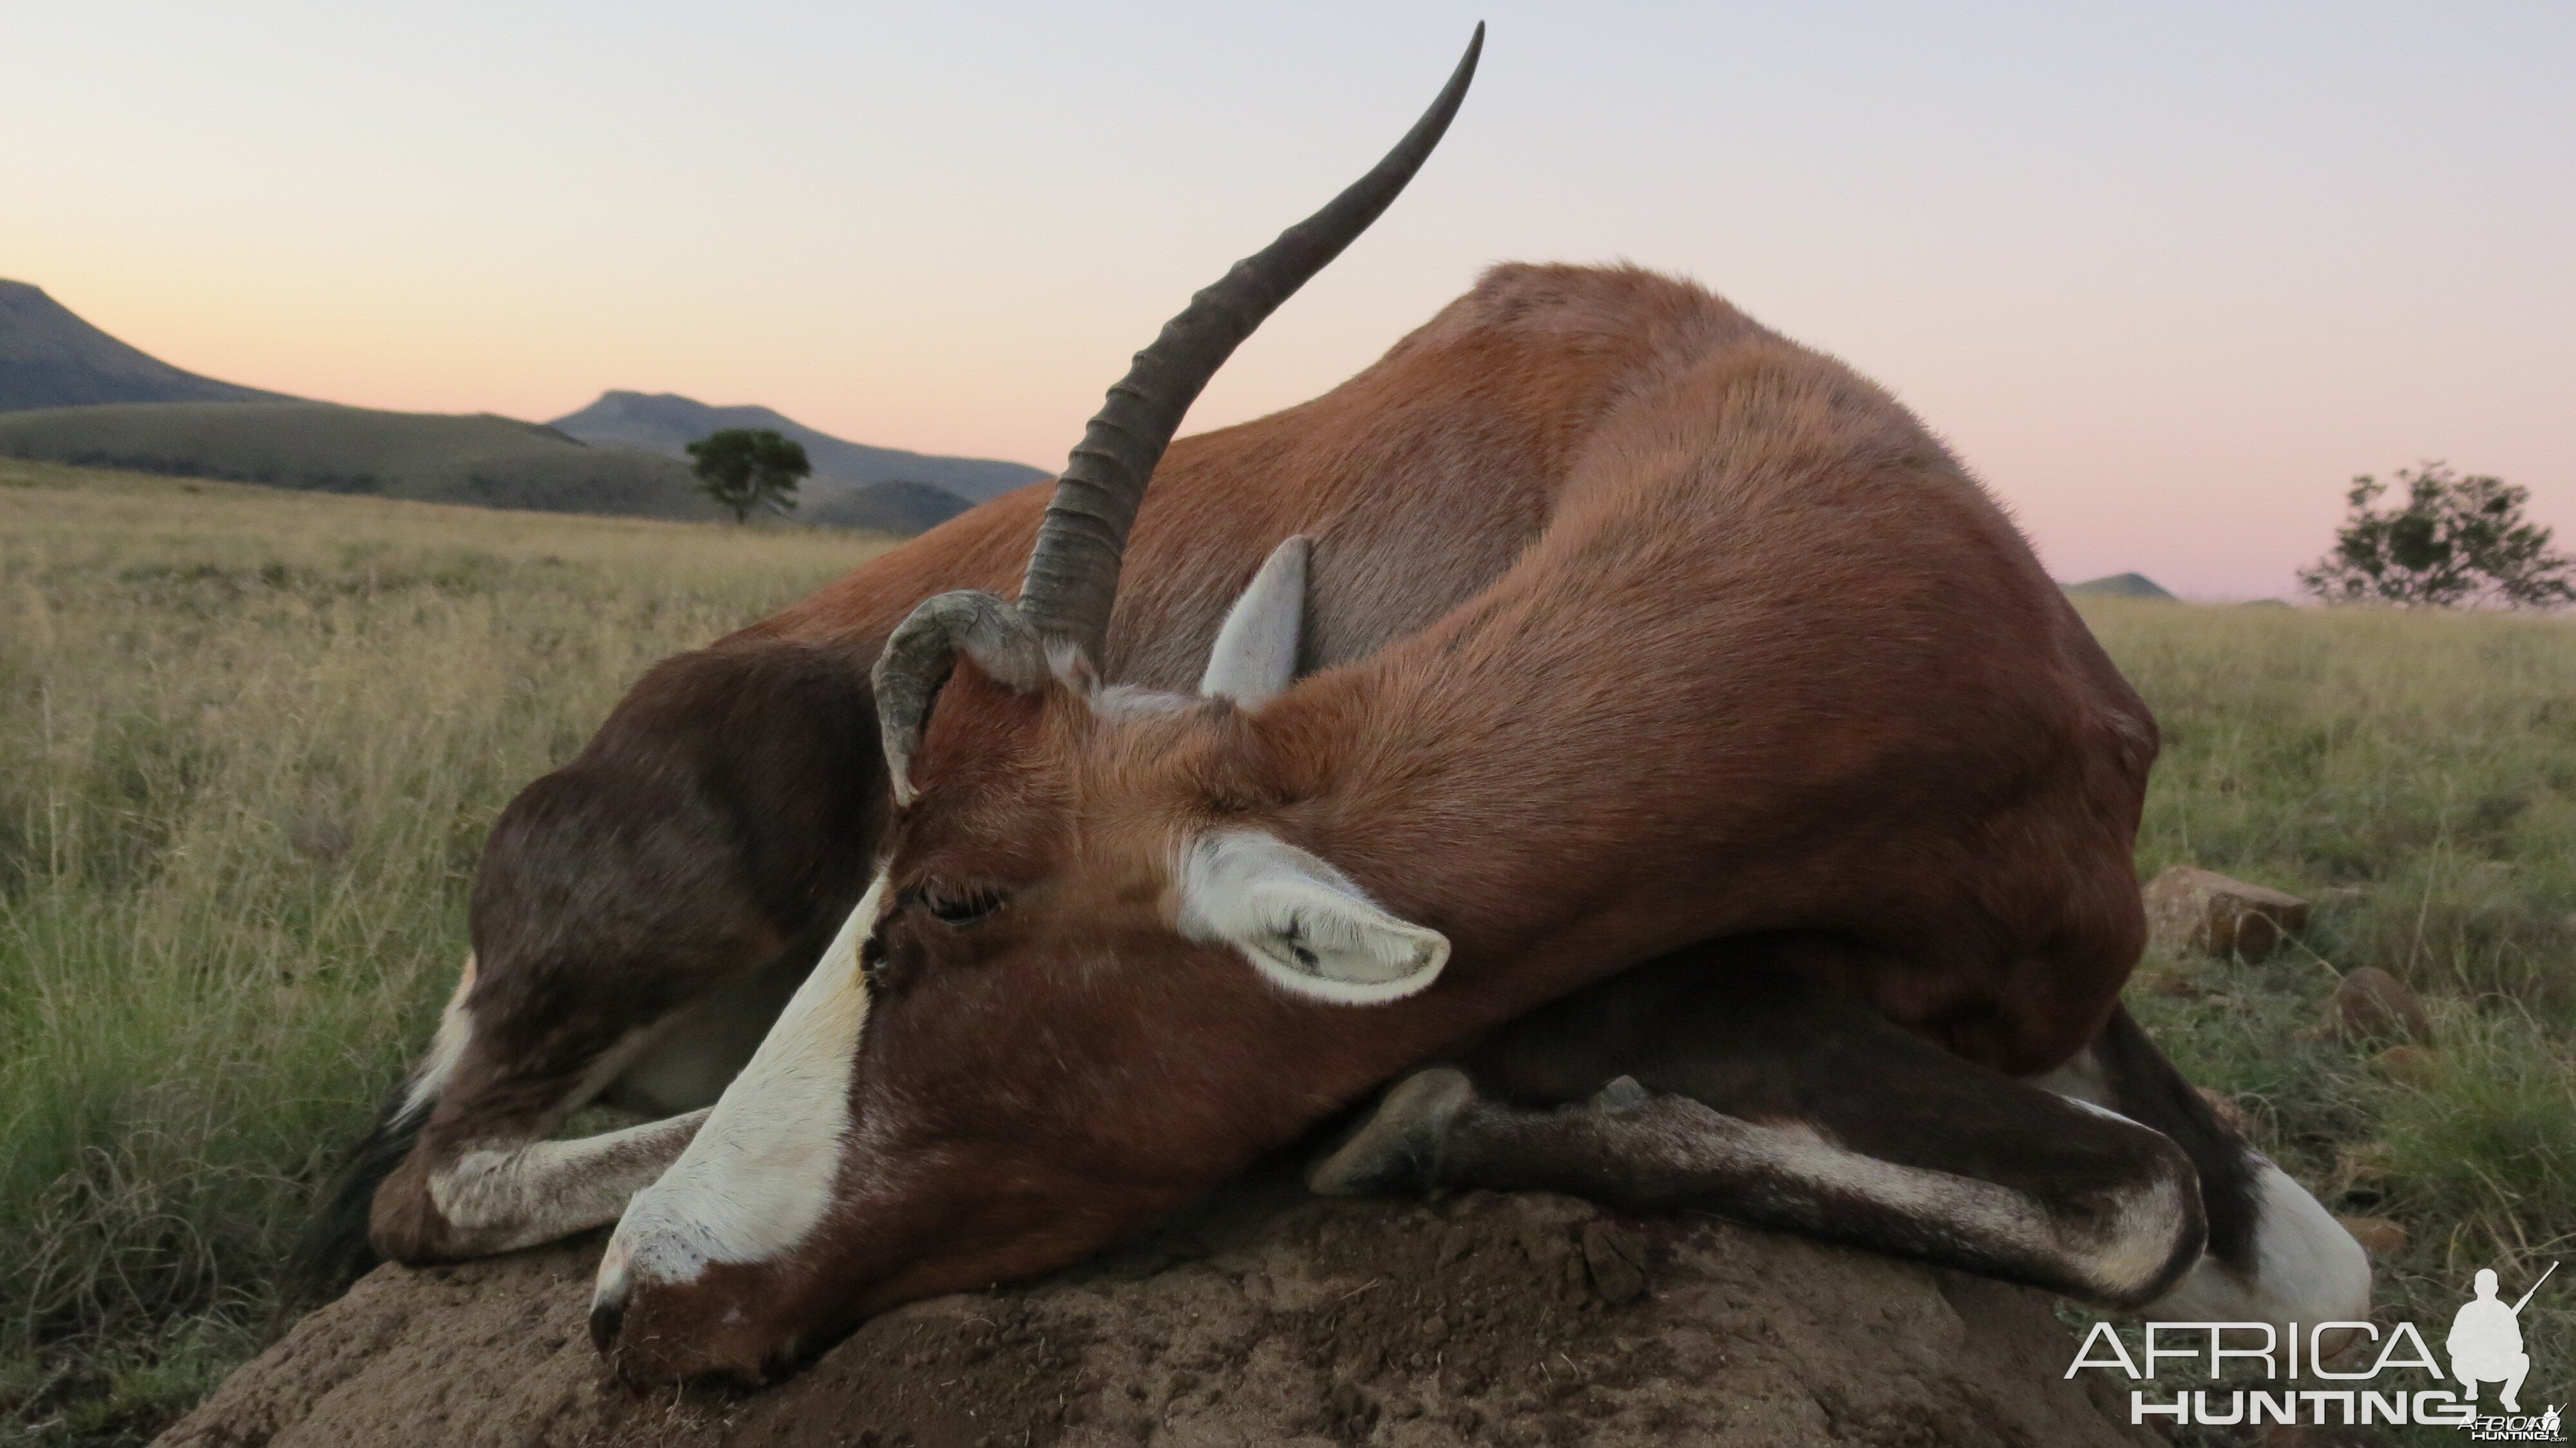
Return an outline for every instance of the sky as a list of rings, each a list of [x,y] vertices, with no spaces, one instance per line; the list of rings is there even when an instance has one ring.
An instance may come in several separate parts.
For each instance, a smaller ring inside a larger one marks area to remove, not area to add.
[[[178,365],[231,381],[363,406],[552,418],[613,387],[764,405],[854,441],[1058,465],[1108,383],[1186,296],[1363,171],[1429,101],[1478,18],[1492,25],[1480,78],[1442,149],[1384,220],[1248,342],[1191,413],[1189,431],[1254,417],[1330,388],[1502,260],[1631,261],[1698,279],[1773,327],[1877,378],[1925,419],[2010,508],[2061,579],[2138,570],[2191,597],[2279,595],[2330,540],[2350,477],[2436,459],[2530,487],[2536,516],[2576,533],[2576,4],[1590,4],[1410,3],[985,5],[405,3],[19,4],[0,48],[0,276],[36,283],[106,331]]]

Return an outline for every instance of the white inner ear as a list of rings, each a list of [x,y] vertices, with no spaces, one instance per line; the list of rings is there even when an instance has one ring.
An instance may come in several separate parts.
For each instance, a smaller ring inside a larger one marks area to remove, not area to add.
[[[1310,539],[1296,535],[1277,547],[1229,612],[1219,632],[1198,691],[1203,696],[1227,696],[1246,706],[1256,706],[1287,688],[1294,678],[1306,596]]]
[[[1446,963],[1450,947],[1445,935],[1385,912],[1329,863],[1264,831],[1234,830],[1203,835],[1188,847],[1181,862],[1177,927],[1191,939],[1234,946],[1270,981],[1297,996],[1343,1004],[1376,1004],[1406,997],[1431,984]]]

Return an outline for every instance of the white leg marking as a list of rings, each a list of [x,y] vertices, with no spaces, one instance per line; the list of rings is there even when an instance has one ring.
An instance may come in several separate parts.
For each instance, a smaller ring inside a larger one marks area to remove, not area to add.
[[[2250,1282],[2205,1254],[2174,1290],[2145,1309],[2145,1317],[2170,1321],[2266,1321],[2278,1325],[2366,1319],[2373,1287],[2368,1254],[2316,1199],[2276,1165],[2257,1154],[2255,1272]]]
[[[571,1113],[590,1103],[664,1037],[672,1023],[690,1018],[685,1012],[625,1034],[589,1066],[566,1094],[521,1133],[487,1138],[429,1174],[426,1193],[444,1224],[444,1250],[467,1255],[488,1255],[537,1245],[614,1221],[635,1192],[648,1185],[679,1155],[708,1113],[702,1109],[575,1141],[543,1140]],[[475,961],[471,956],[401,1110],[405,1119],[432,1110],[466,1051],[472,1030],[464,1005],[476,979]]]
[[[709,1114],[705,1110],[574,1141],[540,1141],[507,1148],[485,1148],[465,1153],[453,1166],[432,1175],[428,1187],[430,1198],[461,1247],[479,1254],[506,1252],[551,1241],[616,1220],[634,1194],[655,1180],[680,1153]]]
[[[396,1121],[407,1121],[420,1115],[432,1105],[461,1060],[470,1037],[471,1023],[464,1006],[477,978],[476,958],[469,950],[458,981],[444,1009],[429,1050],[415,1070]]]
[[[1755,1128],[1777,1138],[1770,1146],[1786,1175],[1829,1189],[1836,1188],[1895,1209],[1952,1225],[1964,1240],[1994,1242],[2041,1260],[2060,1262],[2102,1300],[2117,1300],[2137,1291],[2173,1262],[2190,1182],[2166,1176],[2123,1196],[2109,1225],[2065,1221],[2034,1197],[1991,1183],[1938,1171],[1900,1166],[1844,1149],[1807,1128]]]
[[[1912,1219],[1937,1225],[1965,1247],[1987,1254],[2053,1263],[2102,1301],[2133,1296],[2172,1262],[2193,1183],[2183,1176],[2160,1177],[2128,1194],[2109,1223],[2066,1219],[2036,1197],[1983,1180],[1930,1169],[1903,1166],[1849,1150],[1805,1124],[1774,1126],[1744,1121],[1682,1097],[1655,1096],[1642,1106],[1595,1118],[1619,1160],[1660,1160],[1679,1172],[1712,1169],[1779,1180],[1790,1198],[1857,1198]]]
[[[2256,1242],[2254,1279],[2250,1282],[2205,1253],[2174,1289],[2142,1311],[2148,1319],[2168,1321],[2266,1321],[2286,1328],[2286,1323],[2355,1320],[2367,1317],[2373,1283],[2367,1253],[2318,1201],[2274,1163],[2249,1150],[2255,1161]],[[2056,1070],[2032,1083],[2108,1115],[2112,1092],[2090,1047]]]
[[[630,1201],[601,1264],[594,1301],[621,1302],[635,1276],[664,1283],[692,1281],[709,1262],[753,1263],[790,1250],[811,1232],[826,1212],[849,1124],[849,1081],[869,1005],[858,948],[872,931],[886,883],[879,877],[686,1149],[662,1176]]]
[[[2101,1280],[2127,1284],[2124,1290],[2105,1294],[2106,1299],[2126,1299],[2172,1263],[2178,1230],[2198,1197],[2198,1175],[2186,1167],[2181,1175],[2159,1179],[2152,1188],[2123,1197],[2117,1217],[2105,1240],[2115,1249],[2100,1263]],[[2151,1128],[2104,1105],[2069,1094],[2068,1102],[2094,1115],[2125,1125],[2160,1141],[2170,1141]]]

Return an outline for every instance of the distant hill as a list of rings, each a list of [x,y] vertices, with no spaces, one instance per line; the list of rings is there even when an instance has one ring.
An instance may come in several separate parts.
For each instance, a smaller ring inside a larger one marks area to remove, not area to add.
[[[611,390],[583,409],[554,420],[547,425],[581,441],[685,458],[685,446],[722,428],[771,429],[804,445],[815,472],[806,494],[819,502],[830,490],[815,487],[822,482],[861,484],[908,482],[940,488],[974,505],[1050,476],[1035,467],[1005,461],[933,455],[853,443],[804,426],[764,406],[710,406],[682,396]]]
[[[968,502],[947,490],[922,483],[898,480],[865,485],[824,497],[811,482],[799,492],[804,494],[792,516],[801,521],[863,531],[883,532],[906,537],[918,534],[968,510]]]
[[[0,414],[0,454],[46,461],[257,483],[280,487],[529,510],[694,519],[722,517],[684,464],[634,450],[591,447],[543,427],[497,416],[398,413],[303,402],[88,405]]]
[[[2140,573],[2128,572],[2064,586],[2069,595],[2177,601],[2175,596]]]
[[[533,510],[692,519],[721,516],[697,488],[684,445],[726,427],[772,428],[805,444],[816,474],[799,490],[796,518],[817,524],[909,535],[1045,476],[1039,469],[1003,461],[937,456],[849,443],[760,407],[711,407],[679,396],[613,391],[550,427],[500,417],[399,413],[308,402],[201,377],[160,362],[93,327],[32,285],[0,280],[0,455],[295,488]]]
[[[0,279],[0,413],[31,409],[114,403],[290,401],[283,396],[205,378],[160,361],[93,327],[34,285]]]

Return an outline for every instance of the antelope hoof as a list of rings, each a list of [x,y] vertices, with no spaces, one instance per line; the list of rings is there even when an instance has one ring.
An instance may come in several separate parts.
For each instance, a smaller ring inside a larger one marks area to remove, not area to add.
[[[1465,1074],[1452,1068],[1436,1067],[1414,1073],[1389,1090],[1366,1121],[1347,1139],[1316,1162],[1307,1175],[1308,1189],[1320,1195],[1355,1196],[1425,1188],[1435,1183],[1442,1147],[1455,1117],[1475,1098],[1473,1085]]]

